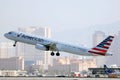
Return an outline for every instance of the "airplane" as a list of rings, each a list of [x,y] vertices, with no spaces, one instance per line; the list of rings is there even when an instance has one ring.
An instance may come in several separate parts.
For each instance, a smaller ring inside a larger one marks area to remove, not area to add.
[[[105,64],[104,66],[104,70],[105,74],[109,74],[107,75],[111,74],[115,74],[119,76],[120,76],[120,70],[118,71],[117,69],[117,71],[111,68],[108,68]]]
[[[78,46],[65,43],[56,41],[55,40],[51,40],[47,38],[42,37],[34,35],[21,32],[10,31],[10,32],[4,34],[5,37],[16,42],[14,44],[13,46],[15,47],[17,42],[21,42],[33,45],[35,45],[35,48],[38,49],[45,51],[51,51],[51,56],[54,56],[55,55],[54,51],[55,53],[56,51],[56,56],[60,56],[59,50],[60,51],[66,52],[78,55],[89,56],[109,56],[113,55],[107,52],[109,48],[110,47],[112,42],[114,38],[114,36],[109,36],[104,40],[96,46],[92,48],[88,49],[83,47]]]

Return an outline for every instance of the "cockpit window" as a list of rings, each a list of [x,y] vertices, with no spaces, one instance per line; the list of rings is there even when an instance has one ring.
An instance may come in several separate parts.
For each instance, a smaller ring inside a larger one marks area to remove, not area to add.
[[[10,34],[12,34],[12,32],[7,33]]]

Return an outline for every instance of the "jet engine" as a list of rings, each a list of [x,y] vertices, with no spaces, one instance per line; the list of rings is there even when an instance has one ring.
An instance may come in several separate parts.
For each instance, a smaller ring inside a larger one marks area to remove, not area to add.
[[[38,44],[34,47],[37,49],[44,50],[46,50],[46,47],[42,45]]]

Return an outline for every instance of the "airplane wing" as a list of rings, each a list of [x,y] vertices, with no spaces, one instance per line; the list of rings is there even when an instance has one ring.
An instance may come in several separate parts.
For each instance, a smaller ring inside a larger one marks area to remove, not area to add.
[[[52,43],[48,44],[36,44],[35,48],[36,47],[38,49],[47,51],[51,50],[49,51],[58,51],[58,48],[57,48],[55,43]]]
[[[43,45],[49,49],[47,50],[56,51],[58,50],[55,43],[51,43],[49,44]]]

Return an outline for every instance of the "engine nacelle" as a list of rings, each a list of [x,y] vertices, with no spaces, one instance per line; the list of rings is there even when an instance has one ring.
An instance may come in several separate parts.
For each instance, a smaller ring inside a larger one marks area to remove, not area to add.
[[[46,47],[42,45],[38,44],[34,47],[37,49],[44,50],[45,52],[46,48]]]

